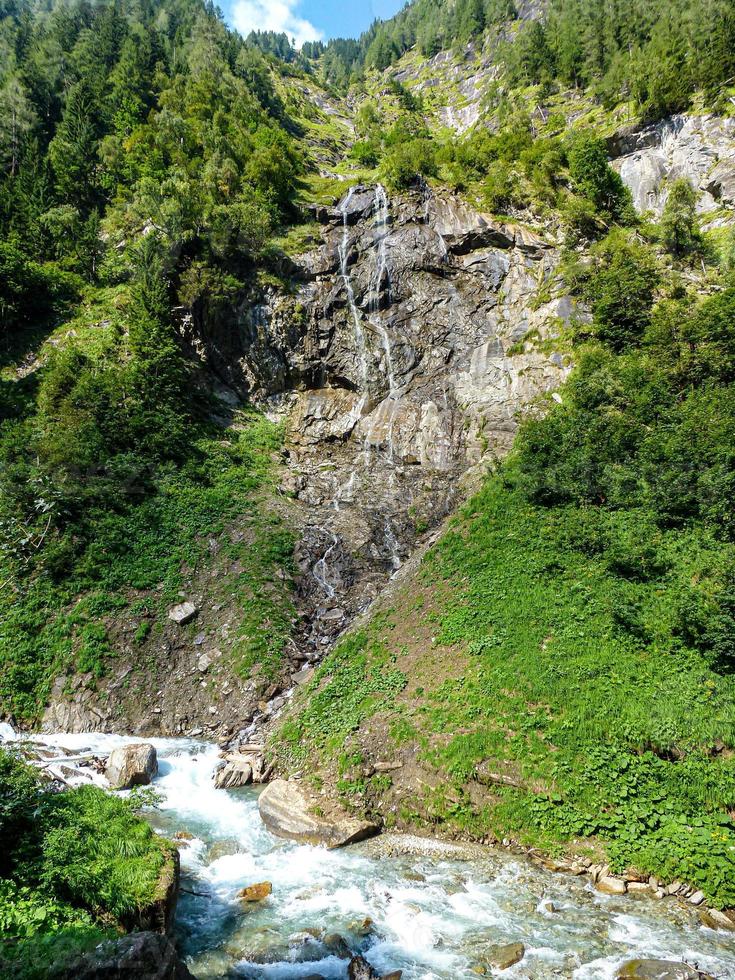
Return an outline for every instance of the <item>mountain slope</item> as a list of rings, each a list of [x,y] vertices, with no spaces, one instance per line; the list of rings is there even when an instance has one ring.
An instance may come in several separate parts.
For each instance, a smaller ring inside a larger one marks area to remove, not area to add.
[[[0,270],[3,276],[0,471],[0,694],[3,716],[24,724],[209,735],[238,745],[278,715],[272,745],[283,772],[310,770],[315,785],[392,822],[604,856],[615,869],[681,879],[719,906],[733,905],[733,527],[733,206],[730,5],[715,2],[651,5],[560,1],[545,5],[417,3],[358,42],[292,52],[272,37],[242,41],[196,0],[157,6],[12,3],[2,24],[4,46]],[[411,562],[470,491],[479,491],[421,563]]]

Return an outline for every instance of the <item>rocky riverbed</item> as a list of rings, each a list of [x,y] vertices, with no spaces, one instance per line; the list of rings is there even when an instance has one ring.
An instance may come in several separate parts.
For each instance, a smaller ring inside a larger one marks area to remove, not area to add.
[[[155,739],[159,768],[152,785],[161,799],[147,815],[157,830],[179,840],[183,881],[175,927],[179,947],[192,973],[201,980],[220,978],[345,978],[351,961],[360,955],[379,977],[400,970],[405,980],[446,980],[487,974],[522,978],[573,977],[580,980],[642,976],[696,980],[700,972],[723,980],[735,979],[735,957],[730,934],[701,925],[695,911],[672,899],[656,901],[645,895],[607,895],[595,889],[588,878],[551,873],[522,856],[476,846],[466,847],[420,838],[386,836],[335,851],[272,836],[258,814],[259,788],[217,789],[213,778],[221,760],[219,747],[189,739]],[[106,759],[115,747],[133,741],[118,735],[34,736],[37,751],[58,752],[63,745],[65,757]],[[626,967],[632,960],[678,961],[677,972],[661,973],[661,967]],[[268,887],[247,901],[242,889],[268,883]],[[102,782],[105,777],[91,766],[89,778]]]

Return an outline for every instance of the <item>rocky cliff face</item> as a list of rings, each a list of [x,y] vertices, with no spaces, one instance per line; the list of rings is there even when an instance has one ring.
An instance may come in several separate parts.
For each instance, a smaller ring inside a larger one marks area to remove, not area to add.
[[[323,228],[323,245],[298,260],[302,282],[297,296],[308,320],[300,345],[292,354],[301,376],[300,389],[288,396],[288,459],[284,485],[295,497],[297,521],[305,530],[299,550],[302,595],[315,609],[314,628],[306,641],[310,657],[366,605],[411,552],[419,538],[443,518],[461,492],[465,476],[509,449],[521,410],[562,383],[568,364],[558,343],[561,325],[575,312],[568,297],[551,298],[559,288],[555,276],[557,254],[545,241],[526,228],[502,224],[470,209],[454,197],[423,187],[389,200],[381,186],[351,188],[335,208],[315,209]]]
[[[168,623],[150,669],[150,682],[114,679],[106,690],[59,680],[45,722],[50,727],[177,733],[200,729],[225,737],[284,704],[282,696],[360,612],[364,611],[425,536],[437,527],[475,477],[510,447],[522,411],[560,385],[570,367],[559,333],[575,311],[572,301],[559,290],[556,250],[527,227],[501,223],[475,211],[455,197],[422,186],[392,199],[379,187],[350,187],[337,205],[313,210],[321,228],[321,244],[293,262],[291,294],[271,290],[235,314],[237,329],[206,323],[196,340],[200,353],[223,379],[226,399],[246,394],[286,421],[287,435],[278,507],[296,530],[298,624],[280,676],[268,684],[233,677],[226,654],[230,636],[216,618],[233,625],[237,610],[211,605],[205,579],[192,584],[199,615],[191,637],[175,623]],[[193,646],[205,632],[218,636],[218,649],[202,670],[200,650]]]
[[[699,195],[698,210],[707,219],[716,222],[718,209],[735,207],[735,119],[710,116],[676,115],[650,126],[622,129],[609,140],[609,148],[615,167],[631,191],[636,208],[641,212],[650,211],[657,217],[662,213],[671,182],[680,178],[688,179]]]

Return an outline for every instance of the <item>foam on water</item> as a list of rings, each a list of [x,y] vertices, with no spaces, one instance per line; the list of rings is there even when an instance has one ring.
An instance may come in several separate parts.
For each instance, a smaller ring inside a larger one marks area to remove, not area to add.
[[[211,776],[220,756],[218,747],[189,739],[150,739],[159,753],[159,775],[154,784],[163,801],[150,818],[157,830],[170,834],[183,829],[196,836],[181,852],[183,877],[178,919],[179,939],[193,973],[202,980],[228,976],[266,980],[294,980],[313,974],[334,980],[347,977],[346,961],[310,934],[337,933],[383,973],[402,968],[404,980],[454,980],[476,976],[470,969],[492,945],[520,941],[526,945],[525,959],[502,974],[509,979],[566,977],[582,980],[614,980],[618,965],[632,957],[686,960],[721,980],[735,980],[735,954],[729,936],[701,928],[692,912],[675,904],[639,898],[601,896],[585,881],[543,872],[523,860],[500,853],[467,863],[425,854],[421,857],[376,858],[360,847],[332,852],[271,837],[258,817],[257,790],[216,791]],[[141,740],[109,735],[35,736],[33,740],[74,752],[88,750],[104,756],[117,745]],[[239,889],[259,881],[271,881],[274,893],[264,902],[245,907],[238,898]],[[359,927],[367,918],[373,921],[370,931]],[[543,906],[551,901],[558,911],[551,913]]]

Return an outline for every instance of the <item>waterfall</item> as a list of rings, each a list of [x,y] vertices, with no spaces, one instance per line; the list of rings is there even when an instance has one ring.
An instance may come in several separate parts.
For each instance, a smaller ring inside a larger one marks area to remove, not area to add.
[[[381,338],[381,344],[383,348],[384,354],[386,371],[389,388],[389,395],[393,393],[396,387],[393,369],[392,357],[390,339],[386,328],[381,323],[375,323]]]
[[[399,552],[399,544],[389,518],[386,518],[384,529],[384,539],[385,545],[390,555],[391,563],[395,573],[401,568],[402,562]]]
[[[313,566],[312,573],[315,580],[330,600],[335,596],[335,588],[329,580],[329,558],[338,545],[339,541],[337,535],[322,527],[316,528],[325,534],[330,538],[331,542],[320,559]]]
[[[354,194],[354,188],[350,188],[340,207],[343,218],[343,234],[338,249],[341,275],[344,283],[353,324],[356,349],[363,388],[367,392],[368,382],[367,348],[360,313],[357,306],[348,266],[349,248],[349,235],[348,210],[350,202]]]
[[[369,307],[372,312],[377,312],[380,305],[380,292],[383,280],[388,275],[388,291],[390,296],[390,277],[387,260],[387,248],[386,243],[388,234],[389,206],[387,195],[382,185],[378,184],[375,189],[374,210],[376,216],[375,231],[375,241],[377,245],[374,271],[371,281],[369,293]]]
[[[372,314],[377,314],[380,307],[381,286],[387,277],[388,302],[390,302],[391,283],[387,257],[387,244],[389,216],[389,204],[387,195],[382,185],[378,184],[375,189],[374,204],[374,212],[376,216],[375,235],[376,248],[374,269],[370,284],[368,305]],[[370,320],[379,333],[384,354],[385,367],[389,388],[389,395],[396,389],[389,333],[377,319]]]

